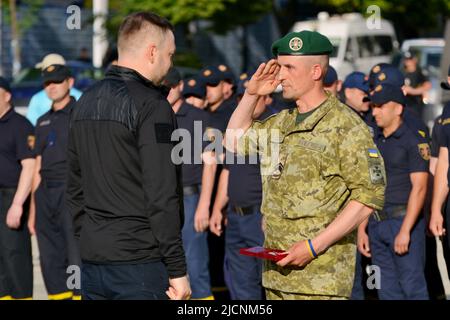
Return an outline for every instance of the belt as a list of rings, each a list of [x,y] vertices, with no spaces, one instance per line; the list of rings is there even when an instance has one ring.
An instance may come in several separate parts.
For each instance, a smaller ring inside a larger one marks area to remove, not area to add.
[[[232,211],[238,215],[243,216],[252,214],[259,211],[260,209],[260,205],[256,205],[245,207],[235,206],[231,205],[230,208]]]
[[[200,193],[200,185],[192,185],[190,186],[184,186],[183,189],[183,194],[184,196],[188,196],[198,194]]]
[[[381,221],[405,216],[407,207],[404,205],[400,205],[402,206],[398,206],[386,208],[380,211],[376,210],[374,211],[373,216],[376,221]]]

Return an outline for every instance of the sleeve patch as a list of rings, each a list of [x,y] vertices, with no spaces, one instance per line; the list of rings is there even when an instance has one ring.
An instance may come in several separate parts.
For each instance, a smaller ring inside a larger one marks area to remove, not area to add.
[[[423,144],[418,144],[418,149],[420,154],[423,159],[427,161],[430,160],[431,156],[431,152],[428,143],[421,143]]]

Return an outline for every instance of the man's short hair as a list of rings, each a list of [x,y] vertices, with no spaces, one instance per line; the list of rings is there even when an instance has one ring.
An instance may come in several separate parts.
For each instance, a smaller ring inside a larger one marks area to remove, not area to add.
[[[119,51],[120,51],[126,48],[128,44],[128,40],[134,36],[138,33],[144,28],[149,27],[156,27],[161,33],[163,35],[168,31],[174,32],[174,28],[172,24],[166,19],[155,14],[151,12],[138,12],[129,15],[125,18],[121,25],[119,29],[118,36],[118,47]]]

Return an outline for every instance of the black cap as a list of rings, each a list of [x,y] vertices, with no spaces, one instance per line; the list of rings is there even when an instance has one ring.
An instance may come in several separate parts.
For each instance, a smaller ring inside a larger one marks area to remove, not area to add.
[[[172,67],[173,68],[170,68],[164,80],[164,85],[166,85],[168,87],[173,87],[177,86],[182,79],[181,80],[181,76],[179,72],[176,68]]]
[[[370,101],[375,104],[380,105],[387,103],[391,101],[396,102],[400,104],[405,105],[405,96],[403,92],[401,87],[389,84],[379,84],[370,95]]]
[[[330,65],[329,64],[327,72],[323,80],[323,84],[326,86],[330,86],[331,85],[338,80],[338,76],[336,70]]]
[[[191,96],[198,97],[196,98],[204,99],[206,96],[206,86],[201,77],[199,76],[194,76],[194,77],[187,79],[184,81],[184,85],[182,93],[183,97],[187,98]]]
[[[0,77],[0,88],[1,88],[10,93],[11,93],[11,90],[9,82],[4,78],[2,77]]]
[[[442,82],[441,83],[441,88],[445,90],[450,90],[450,85],[448,81],[444,81]],[[448,77],[450,77],[450,67],[449,65],[448,73]]]
[[[216,67],[223,73],[223,79],[227,82],[235,86],[236,82],[235,78],[229,67],[223,64],[221,64]]]
[[[49,66],[42,71],[43,84],[44,83],[59,83],[71,77],[72,77],[71,73],[69,68],[63,65],[55,64]]]
[[[403,58],[406,59],[410,59],[414,58],[414,55],[409,51],[407,51],[403,53]]]
[[[200,76],[202,77],[202,81],[207,85],[216,86],[222,81],[225,81],[225,75],[218,67],[214,66],[209,66],[207,67],[206,67],[200,71]]]
[[[403,86],[405,81],[404,75],[402,74],[400,70],[391,64],[381,63],[374,66],[369,73],[369,77],[368,81],[370,89],[372,90],[380,84],[388,84],[396,86]]]

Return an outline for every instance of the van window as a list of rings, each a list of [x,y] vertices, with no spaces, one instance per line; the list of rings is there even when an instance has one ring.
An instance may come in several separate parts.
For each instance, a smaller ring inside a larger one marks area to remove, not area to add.
[[[349,57],[355,58],[353,52],[353,46],[354,41],[355,41],[353,37],[349,38],[348,39],[345,53],[345,57],[344,55],[346,61],[349,61]]]
[[[389,55],[392,53],[393,49],[392,39],[390,36],[386,35],[376,35],[378,36],[374,36],[374,54],[378,56],[379,55]]]
[[[373,56],[373,43],[371,37],[367,36],[360,36],[362,37],[357,37],[358,48],[359,52],[359,57],[362,58],[368,58],[372,56]]]
[[[365,36],[357,37],[358,48],[361,58],[368,58],[373,56],[377,56],[390,55],[393,50],[392,40],[390,36],[386,35],[378,35],[376,36]]]

